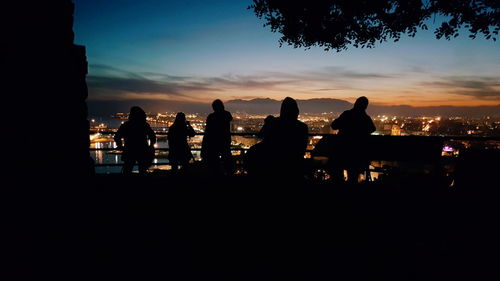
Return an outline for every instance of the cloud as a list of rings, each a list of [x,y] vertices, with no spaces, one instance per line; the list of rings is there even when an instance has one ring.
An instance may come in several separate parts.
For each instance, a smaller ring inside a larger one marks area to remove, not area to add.
[[[142,74],[152,79],[156,79],[172,81],[186,81],[190,79],[192,79],[192,77],[186,76],[178,76],[165,74],[161,73],[149,72],[142,72]]]
[[[221,77],[217,77],[205,78],[204,81],[216,85],[220,87],[235,88],[258,89],[268,89],[283,85],[286,85],[295,82],[294,80],[289,78],[287,79],[280,78],[267,76],[237,75],[226,75]]]
[[[341,90],[343,89],[329,88],[323,88],[319,89],[316,89],[312,91],[321,92],[325,92],[336,91]]]
[[[340,67],[330,66],[332,67],[325,67],[318,69],[305,71],[297,75],[296,78],[309,81],[328,83],[333,84],[337,86],[341,85],[349,87],[352,87],[362,81],[375,79],[380,80],[395,78],[395,75],[382,74],[378,73],[364,72],[355,71]]]
[[[185,92],[215,92],[219,90],[215,88],[211,88],[209,84],[193,82],[189,83],[179,83],[171,81],[158,80],[154,80],[142,77],[135,78],[125,77],[91,76],[93,75],[87,77],[87,82],[90,89],[99,92],[99,90],[105,90],[119,93],[120,92],[140,94],[162,94],[169,96],[185,97],[186,96]]]
[[[136,73],[117,68],[112,66],[101,64],[90,64],[89,67],[90,72],[94,75],[101,76],[111,76],[124,77],[137,78],[141,78],[141,76]]]
[[[323,92],[349,90],[359,88],[359,80],[374,79],[383,79],[392,78],[393,76],[380,74],[357,72],[338,67],[327,67],[312,71],[305,71],[293,73],[279,72],[263,72],[258,75],[241,75],[229,74],[211,77],[187,76],[179,76],[153,72],[133,72],[102,64],[91,64],[90,69],[90,74],[87,78],[91,99],[180,99],[203,100],[212,99],[216,95],[220,97],[234,96],[235,92],[246,96],[275,94],[279,92],[287,93],[287,95],[303,95]]]
[[[173,98],[177,97],[194,98],[202,94],[213,93],[219,93],[223,91],[244,90],[252,90],[261,89],[268,90],[293,83],[302,79],[269,76],[261,75],[231,75],[231,74],[215,77],[177,76],[152,72],[144,72],[136,73],[105,65],[95,64],[90,66],[91,74],[87,77],[87,81],[91,94],[91,98],[97,98],[106,96],[108,99],[114,95],[117,99],[136,98],[140,95],[144,95],[144,98],[158,98],[159,95],[164,95],[165,98]]]
[[[350,70],[343,67],[329,66],[331,67],[325,67],[318,72],[312,72],[330,76],[337,77],[352,79],[379,79],[394,78],[397,76],[395,75],[390,75],[377,73],[365,72],[359,72]]]
[[[188,76],[177,76],[160,73],[150,72],[142,72],[138,73],[129,71],[106,65],[94,64],[90,65],[91,73],[87,78],[87,82],[91,96],[91,98],[98,99],[104,97],[107,99],[138,99],[142,98],[151,99],[156,99],[189,98],[191,93],[214,93],[220,91],[220,88],[213,87],[213,83],[201,80]]]
[[[451,76],[449,77],[444,77],[439,80],[428,82],[423,82],[422,85],[424,86],[431,87],[448,89],[447,92],[460,95],[471,96],[480,99],[496,99],[500,98],[500,77],[471,77]]]
[[[94,76],[117,77],[121,77],[141,79],[147,79],[146,78],[153,80],[158,80],[170,82],[177,81],[183,81],[193,78],[188,76],[180,76],[170,75],[162,73],[152,72],[133,72],[125,70],[111,66],[102,64],[89,64],[90,71]]]

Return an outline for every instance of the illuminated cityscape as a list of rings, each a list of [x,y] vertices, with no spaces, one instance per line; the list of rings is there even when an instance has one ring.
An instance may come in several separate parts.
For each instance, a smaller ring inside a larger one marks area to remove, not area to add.
[[[449,157],[457,157],[460,150],[473,148],[488,149],[500,149],[500,143],[497,139],[500,135],[500,118],[485,117],[481,118],[451,117],[432,116],[426,117],[408,117],[380,115],[372,117],[377,129],[372,135],[409,136],[426,136],[447,137],[442,152],[442,156]],[[114,113],[111,118],[106,121],[100,121],[96,119],[90,119],[91,135],[90,135],[92,155],[97,164],[103,164],[97,170],[104,173],[120,171],[120,151],[115,150],[116,146],[113,140],[113,134],[121,123],[128,119],[128,113]],[[236,160],[241,162],[245,150],[260,141],[256,135],[261,128],[267,115],[254,115],[243,113],[232,113],[234,119],[231,123],[232,139],[232,153]],[[156,132],[158,138],[155,164],[159,164],[156,169],[169,169],[167,157],[168,151],[167,133],[175,118],[176,112],[149,113],[147,120]],[[320,114],[302,114],[299,119],[308,125],[310,136],[307,150],[311,152],[324,135],[338,133],[330,128],[330,123],[340,114],[336,113],[322,113]],[[185,116],[198,135],[189,139],[189,143],[195,160],[200,160],[200,152],[207,114],[190,113]],[[479,141],[473,140],[480,137],[484,138]],[[109,168],[108,164],[117,165]],[[310,158],[310,152],[305,157]],[[378,163],[382,165],[387,163]]]
[[[487,117],[479,118],[457,117],[426,116],[422,117],[411,117],[378,115],[372,117],[377,129],[374,135],[381,135],[404,136],[410,135],[427,136],[466,136],[489,137],[496,137],[500,136],[500,118]],[[308,125],[310,134],[335,134],[336,132],[330,128],[330,123],[340,114],[336,113],[331,113],[311,114],[307,113],[301,115],[299,119]],[[243,113],[232,113],[233,117],[232,125],[231,129],[233,133],[255,133],[259,131],[267,115],[254,115]],[[149,114],[147,120],[156,131],[165,131],[173,122],[175,118],[176,112],[164,112],[166,113]],[[190,113],[186,115],[186,119],[190,122],[196,132],[203,133],[207,114]],[[91,131],[113,131],[118,127],[108,124],[91,119]],[[114,119],[125,120],[129,117],[127,113],[115,113],[112,117]]]

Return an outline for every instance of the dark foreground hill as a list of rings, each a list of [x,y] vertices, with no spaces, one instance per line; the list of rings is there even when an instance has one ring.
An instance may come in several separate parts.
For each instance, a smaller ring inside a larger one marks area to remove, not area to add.
[[[244,176],[227,177],[158,175],[141,176],[101,175],[79,183],[86,185],[79,187],[70,179],[64,189],[45,188],[29,201],[32,209],[26,209],[28,221],[35,222],[24,235],[15,258],[30,259],[30,269],[19,273],[20,278],[29,272],[39,276],[61,277],[70,280],[96,277],[100,279],[183,280],[428,280],[485,279],[496,265],[487,255],[497,240],[495,227],[498,192],[493,182],[474,180],[479,186],[473,185],[465,178],[451,188],[432,176],[381,183],[374,182],[355,185],[305,182],[300,184],[254,181]]]

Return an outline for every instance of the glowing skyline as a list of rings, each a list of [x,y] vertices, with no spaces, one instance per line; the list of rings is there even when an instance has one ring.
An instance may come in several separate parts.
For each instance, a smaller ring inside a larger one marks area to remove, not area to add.
[[[247,8],[251,1],[138,1],[124,0],[101,1],[75,0],[75,26],[76,42],[87,47],[89,66],[89,100],[118,100],[151,99],[208,102],[216,98],[225,100],[236,99],[269,98],[280,99],[289,96],[299,99],[320,98],[333,98],[351,101],[362,95],[368,96],[372,103],[393,105],[406,104],[417,106],[448,105],[467,106],[500,104],[500,55],[498,43],[480,38],[471,41],[465,34],[451,41],[435,39],[431,31],[420,31],[415,38],[403,38],[398,42],[385,42],[372,49],[350,49],[340,53],[324,51],[320,48],[304,50],[278,45],[278,35],[273,33]]]

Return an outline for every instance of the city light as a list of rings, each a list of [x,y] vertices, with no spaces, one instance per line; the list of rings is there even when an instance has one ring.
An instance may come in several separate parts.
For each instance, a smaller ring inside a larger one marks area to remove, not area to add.
[[[492,117],[488,118],[448,117],[439,116],[429,117],[417,117],[380,115],[372,118],[377,130],[371,135],[404,136],[466,136],[483,137],[500,135],[500,118]],[[113,116],[121,122],[102,121],[96,124],[95,120],[102,120],[102,117],[90,119],[90,132],[89,137],[91,148],[96,149],[91,155],[98,164],[108,163],[121,164],[121,151],[117,150],[113,138],[118,126],[128,120],[128,115],[118,113]],[[245,151],[260,141],[256,136],[263,126],[266,115],[254,115],[243,113],[232,113],[234,118],[231,124],[231,133],[246,133],[250,135],[233,135],[231,144],[233,157],[242,157]],[[158,165],[153,169],[169,169],[168,165],[162,165],[163,161],[167,156],[168,141],[166,137],[169,126],[173,123],[176,113],[170,114],[159,114],[151,115],[148,122],[157,134],[157,143],[153,146],[157,149],[156,157]],[[319,141],[323,138],[323,134],[336,134],[330,127],[331,122],[340,115],[336,114],[303,114],[302,119],[307,125],[311,135],[307,145],[307,150],[313,150]],[[485,142],[461,141],[446,142],[442,149],[442,157],[457,157],[462,149],[468,149],[479,146],[484,149],[500,150],[500,145],[498,141]],[[207,114],[186,114],[196,133],[204,133],[206,123]],[[196,161],[200,160],[200,149],[202,145],[203,135],[197,135],[188,139],[188,141]],[[305,158],[311,158],[311,153],[306,153]]]
[[[453,147],[449,146],[444,146],[443,149],[443,151],[448,152],[453,152],[454,151]]]

